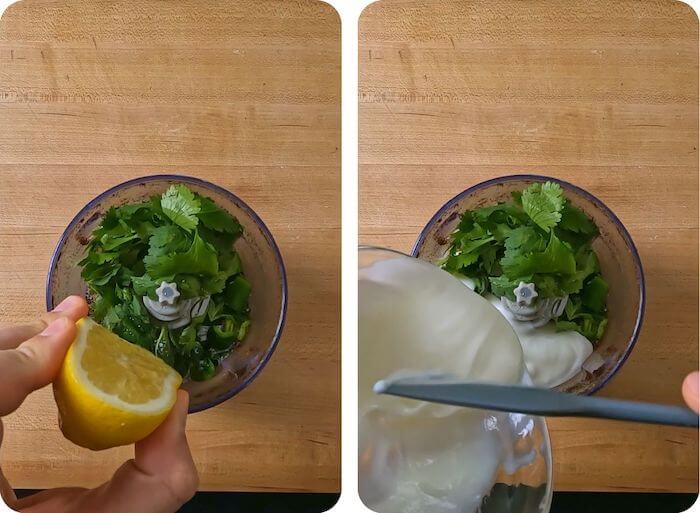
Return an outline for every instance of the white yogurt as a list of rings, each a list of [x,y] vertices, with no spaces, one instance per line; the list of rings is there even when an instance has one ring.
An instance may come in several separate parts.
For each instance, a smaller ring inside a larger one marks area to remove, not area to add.
[[[533,322],[525,322],[516,320],[513,315],[501,302],[498,297],[487,293],[486,298],[495,306],[508,321],[516,332],[523,350],[525,365],[534,385],[539,387],[550,388],[557,386],[565,382],[580,372],[584,363],[593,352],[593,347],[590,341],[578,332],[570,331],[557,332],[552,322],[538,328]],[[464,277],[462,281],[469,289],[474,289],[474,281]]]
[[[392,375],[421,372],[447,373],[463,379],[511,384],[528,382],[521,346],[511,326],[486,300],[474,292],[467,291],[457,279],[433,265],[408,257],[376,262],[359,272],[359,338],[360,494],[366,505],[381,513],[454,513],[475,511],[493,484],[498,466],[511,467],[515,457],[501,437],[510,437],[504,415],[374,394],[373,389],[375,382]]]

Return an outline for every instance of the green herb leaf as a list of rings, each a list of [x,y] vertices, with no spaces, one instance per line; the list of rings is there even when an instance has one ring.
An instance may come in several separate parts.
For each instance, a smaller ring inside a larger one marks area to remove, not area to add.
[[[595,342],[603,335],[607,323],[605,305],[608,286],[601,275],[597,257],[590,244],[599,230],[589,217],[565,198],[561,186],[552,182],[533,184],[521,192],[512,193],[513,201],[466,211],[462,215],[457,230],[450,235],[451,242],[447,255],[438,263],[442,268],[452,273],[470,278],[475,282],[477,292],[482,294],[490,291],[499,296],[515,299],[513,291],[521,281],[535,284],[539,298],[546,298],[568,296],[565,312],[555,323],[557,329],[573,329]]]
[[[206,227],[219,232],[225,232],[231,234],[240,234],[242,229],[237,220],[226,211],[219,207],[209,198],[201,197],[201,208],[198,214],[198,218]]]
[[[168,224],[158,227],[153,230],[149,239],[149,244],[148,255],[155,257],[170,253],[185,251],[189,244],[192,244],[177,226]]]
[[[199,218],[196,216],[200,211],[201,205],[200,201],[185,185],[172,185],[162,196],[160,202],[163,213],[176,224],[186,230],[191,231],[197,226]]]
[[[242,228],[236,219],[210,199],[194,193],[183,185],[174,185],[163,194],[139,203],[109,208],[87,244],[85,257],[79,262],[81,275],[87,284],[92,299],[91,314],[97,321],[123,338],[152,352],[172,366],[185,377],[191,376],[195,379],[208,379],[215,373],[217,361],[228,353],[238,337],[243,337],[248,328],[248,298],[250,294],[250,283],[243,277],[240,257],[234,249],[234,243],[241,234]],[[183,299],[211,296],[206,314],[191,320],[188,326],[174,330],[168,329],[166,324],[152,317],[143,304],[143,296],[155,297],[155,290],[164,281],[176,283]],[[197,330],[207,318],[213,324],[229,319],[230,340],[216,351],[206,348],[198,341]]]
[[[248,300],[251,290],[251,285],[244,277],[239,275],[227,286],[225,292],[227,303],[234,311],[243,313],[247,311],[248,307]]]
[[[543,183],[534,183],[524,190],[522,194],[522,201],[523,209],[536,225],[545,230],[553,228],[561,219],[561,211],[564,205],[564,199],[563,192],[559,184],[552,182],[547,182]]]
[[[582,301],[583,305],[592,311],[598,313],[603,313],[606,308],[606,300],[609,288],[607,282],[598,274],[585,285],[581,293]]]
[[[561,221],[558,226],[558,228],[576,233],[588,235],[598,235],[598,229],[591,219],[581,210],[574,206],[567,200],[561,212]]]
[[[545,274],[549,273],[566,274],[573,274],[576,270],[576,264],[573,252],[551,232],[548,244],[544,251],[525,254],[515,250],[506,250],[505,254],[500,263],[504,273],[509,277],[513,277],[531,275],[537,273]]]
[[[217,253],[213,246],[202,239],[196,231],[194,239],[189,249],[184,253],[176,253],[160,256],[147,255],[144,259],[145,264],[148,274],[155,278],[173,275],[180,273],[193,274],[208,276],[215,276],[218,271],[218,264]]]

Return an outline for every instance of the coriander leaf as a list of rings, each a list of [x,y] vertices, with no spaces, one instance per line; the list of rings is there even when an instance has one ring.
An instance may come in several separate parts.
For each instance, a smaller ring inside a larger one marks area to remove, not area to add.
[[[199,219],[206,227],[219,232],[224,232],[232,234],[238,234],[242,232],[241,226],[237,220],[226,211],[218,206],[209,198],[205,197],[200,197],[201,209],[197,215]]]
[[[220,316],[224,307],[223,303],[220,299],[216,299],[212,297],[209,304],[206,314],[209,321],[212,322],[216,321]],[[222,296],[216,296],[219,298]]]
[[[482,246],[494,240],[494,236],[490,236],[474,240],[463,240],[459,250],[462,253],[471,253],[473,252]]]
[[[555,323],[555,327],[557,332],[566,331],[579,331],[579,326],[576,322],[561,320],[556,320]]]
[[[545,249],[547,243],[545,238],[534,228],[530,226],[522,226],[512,230],[504,242],[505,250],[518,250],[523,252],[542,251]]]
[[[186,186],[180,184],[178,185],[173,185],[162,195],[160,204],[163,212],[166,216],[176,224],[188,231],[192,231],[198,225],[198,219],[197,215],[201,207],[200,202],[195,196]]]
[[[124,205],[116,208],[115,212],[118,218],[125,220],[129,219],[133,216],[138,212],[145,209],[149,209],[149,205],[146,201],[145,203],[131,204]]]
[[[147,295],[153,299],[155,296],[155,291],[163,281],[172,281],[169,279],[162,279],[156,280],[147,274],[140,276],[132,276],[131,280],[135,294],[142,296]]]
[[[597,275],[584,286],[581,292],[582,301],[583,305],[592,311],[598,313],[604,313],[606,306],[606,300],[609,287],[606,281],[599,275]]]
[[[201,295],[203,290],[202,281],[197,276],[186,274],[176,276],[175,281],[183,299],[197,297]]]
[[[182,251],[187,248],[188,240],[180,229],[175,225],[163,225],[153,230],[149,239],[149,244],[148,255],[155,256]]]
[[[127,243],[139,238],[137,233],[133,232],[129,234],[117,235],[111,235],[110,233],[106,233],[101,239],[102,246],[105,250],[110,251],[120,247]]]
[[[521,208],[512,204],[503,203],[490,207],[483,207],[472,212],[472,216],[476,223],[483,229],[485,233],[493,236],[496,240],[501,241],[509,235],[512,230],[528,221],[528,218]]]
[[[205,240],[213,245],[216,250],[221,254],[229,253],[233,251],[233,245],[240,234],[233,234],[225,232],[220,232],[207,228],[206,226],[200,225],[197,230]]]
[[[206,287],[207,292],[212,295],[217,294],[223,291],[228,280],[233,276],[241,272],[241,263],[240,258],[237,253],[232,253],[234,254],[220,255],[219,262],[219,272],[207,282]]]
[[[553,298],[562,296],[566,294],[560,287],[558,280],[554,276],[547,274],[538,274],[533,277],[532,281],[535,285],[539,297],[544,298]]]
[[[209,276],[215,276],[219,269],[218,266],[217,253],[213,246],[202,239],[197,232],[195,232],[194,239],[189,249],[183,253],[174,253],[161,256],[147,255],[144,259],[145,264],[148,274],[157,279],[166,276],[182,273]]]
[[[120,269],[120,265],[108,264],[100,264],[90,263],[85,266],[81,272],[81,276],[89,286],[102,286],[107,284],[110,280],[116,276]]]
[[[536,225],[545,230],[549,230],[558,224],[561,219],[561,211],[564,205],[564,198],[562,189],[559,184],[552,182],[546,182],[544,183],[534,183],[524,190],[522,194],[522,201],[523,209]]]
[[[90,263],[94,263],[98,265],[101,265],[105,263],[113,261],[120,256],[118,252],[109,252],[93,251],[88,254],[84,259],[79,262],[78,266],[84,266]]]
[[[499,248],[493,245],[489,245],[484,247],[480,248],[479,253],[482,265],[488,275],[494,275],[501,274],[501,272],[499,261]]]
[[[248,308],[248,300],[251,290],[251,285],[243,276],[239,275],[226,287],[225,294],[228,305],[236,312],[245,312]]]
[[[91,315],[96,321],[101,323],[109,311],[114,306],[112,302],[109,297],[105,296],[99,296],[90,306],[90,311]]]
[[[489,291],[489,280],[487,276],[480,275],[478,276],[474,276],[470,278],[474,281],[475,286],[474,290],[479,294],[483,294]]]
[[[195,347],[197,343],[197,339],[196,335],[197,330],[195,326],[190,325],[185,328],[181,331],[178,343],[181,352],[186,353],[191,353]]]
[[[588,235],[598,235],[598,229],[591,219],[581,210],[579,208],[575,207],[567,200],[561,212],[561,221],[558,226],[558,228],[576,233]]]
[[[120,322],[122,315],[122,310],[121,306],[116,305],[110,307],[102,318],[100,322],[111,331],[114,331],[115,326]]]
[[[489,277],[489,280],[492,293],[497,296],[501,297],[505,296],[512,300],[515,300],[515,296],[513,291],[518,285],[521,280],[520,278],[512,280],[505,275],[494,277]]]
[[[581,308],[581,298],[577,295],[571,295],[565,307],[565,314],[566,318],[570,319],[574,319],[576,315],[577,315]]]
[[[511,278],[530,275],[537,273],[544,274],[573,274],[576,270],[576,264],[572,250],[557,238],[554,233],[550,233],[550,238],[546,248],[543,251],[524,254],[518,250],[506,250],[505,254],[500,263],[504,273]]]
[[[460,273],[464,269],[470,266],[478,261],[480,255],[477,253],[467,253],[465,254],[461,254],[449,256],[442,266],[442,267],[450,272],[455,273]]]
[[[563,292],[570,294],[579,292],[583,286],[584,281],[591,275],[597,272],[599,268],[598,260],[594,251],[588,246],[583,246],[576,255],[576,261],[577,269],[574,275],[562,278],[560,286]]]

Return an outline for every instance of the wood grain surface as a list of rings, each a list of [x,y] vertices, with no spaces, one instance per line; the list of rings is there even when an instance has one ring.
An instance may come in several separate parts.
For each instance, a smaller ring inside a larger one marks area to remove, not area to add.
[[[63,228],[86,202],[110,186],[140,175],[174,172],[200,177],[228,188],[249,204],[264,220],[279,243],[287,268],[291,296],[286,327],[275,355],[254,384],[230,401],[189,418],[188,432],[204,490],[337,492],[339,488],[339,319],[340,179],[339,157],[340,25],[334,9],[317,1],[244,0],[233,2],[212,0],[156,1],[24,1],[10,7],[0,21],[0,324],[17,323],[35,317],[44,307],[44,282],[50,254]],[[2,453],[2,467],[14,487],[34,488],[99,484],[133,453],[129,447],[95,454],[69,444],[57,430],[56,411],[49,389],[31,396],[19,411],[7,418]]]
[[[416,1],[384,0],[367,7],[360,21],[360,242],[409,251],[423,225],[444,202],[471,185],[496,176],[519,173],[545,174],[571,181],[598,196],[622,219],[640,250],[646,274],[648,297],[643,332],[626,364],[600,395],[681,404],[680,385],[685,374],[698,367],[698,17],[681,2],[593,1],[575,3],[555,1]],[[599,490],[696,492],[698,488],[698,432],[694,430],[591,420],[555,419],[550,420],[556,490]]]

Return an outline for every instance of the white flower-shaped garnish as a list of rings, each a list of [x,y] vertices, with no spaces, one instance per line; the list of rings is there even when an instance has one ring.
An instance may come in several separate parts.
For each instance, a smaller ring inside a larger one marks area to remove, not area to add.
[[[180,295],[180,292],[178,291],[176,283],[170,283],[163,281],[160,286],[156,289],[156,293],[158,297],[158,300],[161,305],[173,305],[177,299]]]
[[[534,283],[528,283],[520,282],[518,286],[513,291],[515,295],[517,305],[523,306],[530,306],[538,295]]]

